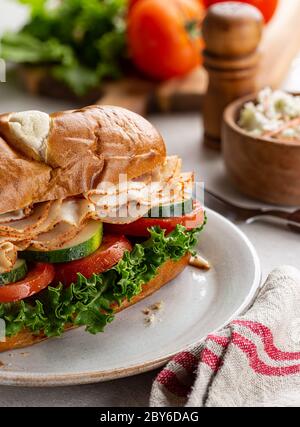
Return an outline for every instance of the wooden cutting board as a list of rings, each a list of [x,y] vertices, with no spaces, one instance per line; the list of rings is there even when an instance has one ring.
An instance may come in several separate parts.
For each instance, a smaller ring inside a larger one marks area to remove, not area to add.
[[[158,111],[164,112],[175,111],[200,111],[203,98],[207,85],[207,74],[203,68],[199,68],[189,75],[179,79],[174,79],[161,84],[157,84],[146,80],[134,78],[126,78],[114,83],[106,84],[103,89],[103,95],[97,103],[123,106],[143,115],[149,112]],[[281,0],[275,15],[264,31],[264,35],[260,46],[261,56],[261,62],[257,76],[257,89],[267,86],[275,88],[281,85],[290,67],[292,61],[300,50],[300,0]]]

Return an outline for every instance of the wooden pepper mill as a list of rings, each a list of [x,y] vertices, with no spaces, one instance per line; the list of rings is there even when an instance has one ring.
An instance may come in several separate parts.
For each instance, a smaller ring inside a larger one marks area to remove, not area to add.
[[[263,26],[263,18],[259,10],[250,5],[237,2],[225,2],[216,4],[209,8],[207,15],[203,23],[203,35],[206,47],[204,54],[204,66],[208,72],[209,78],[208,89],[204,99],[203,114],[204,118],[205,144],[213,148],[220,148],[222,118],[225,107],[234,100],[242,96],[252,93],[256,90],[255,78],[259,60],[258,46],[261,39]]]

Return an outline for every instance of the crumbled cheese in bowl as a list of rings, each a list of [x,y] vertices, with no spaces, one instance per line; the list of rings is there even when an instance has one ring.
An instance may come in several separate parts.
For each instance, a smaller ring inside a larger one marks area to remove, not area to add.
[[[280,90],[272,91],[269,87],[259,92],[256,102],[247,102],[241,110],[238,125],[250,134],[256,136],[266,137],[291,141],[300,142],[300,96],[295,96]]]

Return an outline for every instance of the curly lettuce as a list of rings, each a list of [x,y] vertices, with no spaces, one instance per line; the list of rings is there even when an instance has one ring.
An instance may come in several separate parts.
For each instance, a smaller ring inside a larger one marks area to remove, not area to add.
[[[203,228],[205,224],[200,227],[189,231],[179,224],[174,231],[167,235],[158,227],[149,228],[150,237],[146,242],[136,244],[131,252],[126,252],[120,262],[111,269],[99,275],[94,274],[89,280],[79,273],[76,283],[72,283],[70,287],[66,288],[61,284],[56,287],[49,287],[34,300],[0,305],[0,317],[6,321],[6,334],[9,338],[24,329],[30,330],[34,334],[44,333],[47,337],[58,336],[62,334],[66,326],[72,325],[77,326],[85,326],[87,332],[94,334],[102,331],[108,323],[112,322],[114,318],[112,304],[120,304],[125,300],[129,301],[142,291],[142,286],[155,277],[160,266],[169,260],[177,261],[189,252],[192,252],[197,242],[197,235]]]

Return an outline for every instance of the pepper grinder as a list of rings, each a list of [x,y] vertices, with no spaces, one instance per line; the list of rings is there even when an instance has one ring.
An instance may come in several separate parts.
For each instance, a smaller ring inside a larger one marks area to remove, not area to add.
[[[232,1],[230,2],[218,3],[210,7],[203,23],[203,36],[206,47],[203,54],[204,64],[209,76],[208,90],[204,98],[203,113],[205,135],[204,140],[205,144],[212,148],[220,149],[222,120],[225,107],[231,102],[236,99],[256,91],[256,74],[259,62],[259,52],[258,47],[261,39],[263,27],[263,17],[259,10],[250,5]]]

